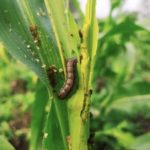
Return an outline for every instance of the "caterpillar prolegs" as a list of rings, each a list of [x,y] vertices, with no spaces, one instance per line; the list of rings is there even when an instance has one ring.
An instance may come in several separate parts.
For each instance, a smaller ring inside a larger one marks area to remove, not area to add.
[[[60,90],[59,95],[60,98],[63,99],[67,96],[73,87],[75,78],[75,68],[77,61],[77,59],[71,58],[67,60],[66,64],[66,68],[67,78],[63,86]]]

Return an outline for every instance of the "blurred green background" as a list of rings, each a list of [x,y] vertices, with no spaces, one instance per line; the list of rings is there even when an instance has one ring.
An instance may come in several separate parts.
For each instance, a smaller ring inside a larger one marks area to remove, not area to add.
[[[0,47],[0,134],[5,136],[16,148],[16,149],[20,149],[21,146],[23,149],[27,149],[28,145],[28,144],[27,140],[29,135],[27,134],[28,133],[29,124],[31,120],[31,109],[35,94],[35,90],[36,86],[35,85],[37,78],[34,73],[27,69],[24,65],[19,62],[18,62],[8,54],[1,42]],[[0,140],[2,137],[0,136]]]
[[[99,38],[98,51],[95,68],[95,75],[93,81],[93,85],[94,89],[92,97],[90,133],[90,137],[88,141],[89,146],[94,150],[150,150],[150,70],[150,31],[147,29],[148,25],[145,27],[143,22],[139,22],[136,13],[119,13],[117,16],[113,17],[113,11],[121,7],[121,1],[116,0],[111,3],[111,10],[109,16],[103,20],[99,20]],[[9,55],[1,43],[0,45],[0,139],[5,138],[18,150],[27,150],[30,137],[30,133],[31,113],[37,89],[37,82],[39,82],[36,75],[19,62],[17,61]]]

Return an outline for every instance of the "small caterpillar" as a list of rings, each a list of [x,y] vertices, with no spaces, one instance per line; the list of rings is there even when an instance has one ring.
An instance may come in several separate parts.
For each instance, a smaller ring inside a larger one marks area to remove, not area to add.
[[[72,88],[74,84],[75,75],[74,74],[75,68],[74,68],[77,62],[77,61],[78,60],[74,59],[70,58],[72,59],[68,59],[66,65],[67,78],[62,88],[60,89],[59,96],[61,99],[65,98],[68,94]]]
[[[55,87],[57,83],[55,77],[55,73],[57,72],[57,68],[53,65],[51,66],[47,69],[47,74],[49,81],[50,85],[54,88]]]
[[[38,44],[39,46],[40,44],[40,40],[38,32],[38,27],[35,25],[31,25],[30,27],[30,31],[32,35],[34,42]]]

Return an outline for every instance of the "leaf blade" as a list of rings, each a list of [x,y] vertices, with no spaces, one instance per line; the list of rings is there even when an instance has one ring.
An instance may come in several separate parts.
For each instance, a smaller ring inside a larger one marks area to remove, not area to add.
[[[3,150],[15,150],[13,146],[7,141],[5,137],[1,136],[0,137],[0,148]]]
[[[49,97],[47,88],[39,82],[38,84],[37,82],[37,89],[34,102],[32,110],[32,117],[31,128],[31,132],[30,149],[33,150],[38,150],[40,147],[40,141],[42,138],[42,132],[44,125],[44,121],[46,113],[45,109],[46,105],[48,102]]]

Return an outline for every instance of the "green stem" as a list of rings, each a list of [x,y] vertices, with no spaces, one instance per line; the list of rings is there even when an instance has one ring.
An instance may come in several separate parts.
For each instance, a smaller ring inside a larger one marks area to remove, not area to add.
[[[83,120],[81,116],[81,112],[83,108],[84,96],[85,98],[83,89],[79,89],[76,94],[72,97],[68,103],[68,112],[69,118],[70,134],[71,138],[72,150],[86,150],[88,149],[87,145],[87,141],[89,136],[89,119]]]

